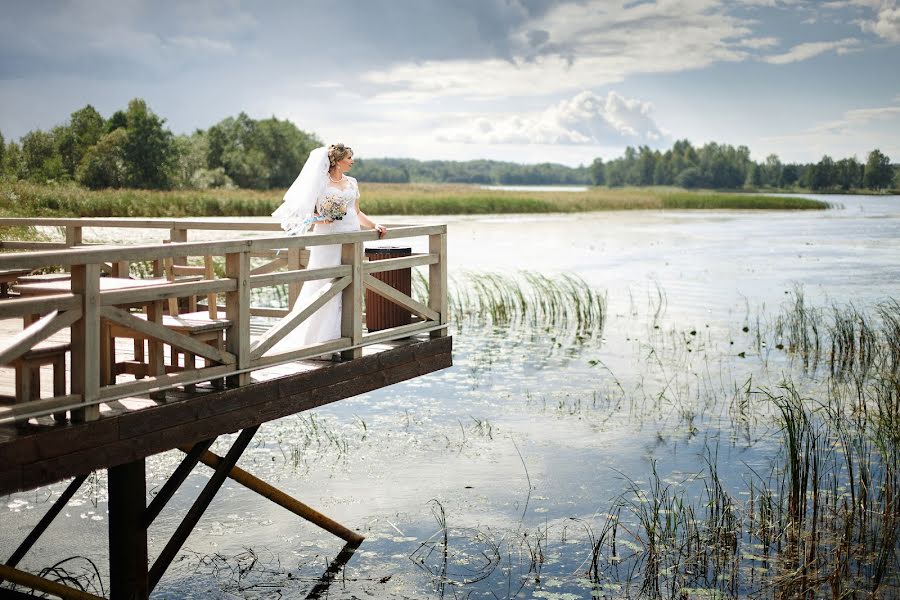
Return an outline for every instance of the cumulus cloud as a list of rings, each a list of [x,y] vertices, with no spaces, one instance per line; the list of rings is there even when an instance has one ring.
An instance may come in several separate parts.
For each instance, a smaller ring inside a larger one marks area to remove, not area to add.
[[[852,38],[843,38],[845,39],[835,41],[803,43],[795,46],[785,53],[764,57],[763,61],[773,64],[786,64],[806,60],[825,53],[833,51],[839,54],[844,54],[853,51],[859,47],[859,40]]]
[[[886,40],[893,42],[900,42],[900,8],[895,4],[884,3],[883,6],[878,7],[875,19],[863,21],[860,26],[864,31],[872,33]]]
[[[545,13],[524,21],[508,34],[508,56],[501,58],[454,59],[399,62],[364,74],[362,80],[377,87],[377,98],[383,101],[426,101],[436,97],[455,96],[490,98],[574,92],[587,86],[596,87],[621,81],[629,75],[645,73],[670,73],[702,68],[716,63],[746,60],[755,45],[767,46],[770,42],[762,38],[754,39],[750,21],[729,15],[717,1],[676,2],[663,0],[654,2],[592,2],[558,3]]]
[[[655,143],[667,137],[667,132],[656,124],[652,116],[652,103],[636,99],[628,99],[611,90],[604,98],[589,91],[582,91],[573,97],[562,101],[540,113],[523,115],[481,116],[470,119],[459,126],[438,131],[437,135],[438,141],[465,143],[492,144],[554,144],[567,145],[641,143]]]

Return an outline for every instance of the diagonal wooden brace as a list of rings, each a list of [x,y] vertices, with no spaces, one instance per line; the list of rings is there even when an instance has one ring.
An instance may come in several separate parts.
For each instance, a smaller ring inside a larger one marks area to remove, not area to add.
[[[234,465],[228,473],[228,477],[273,502],[353,545],[358,545],[364,540],[364,536],[353,531],[271,485]],[[208,451],[200,453],[200,461],[211,468],[218,469],[223,460],[220,456]],[[184,446],[179,449],[186,453],[193,449],[189,446]]]

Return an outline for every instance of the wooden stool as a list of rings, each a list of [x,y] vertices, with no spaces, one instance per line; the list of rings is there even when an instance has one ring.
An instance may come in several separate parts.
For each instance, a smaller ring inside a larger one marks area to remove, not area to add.
[[[14,367],[15,371],[15,384],[16,398],[19,403],[40,399],[40,367],[46,365],[53,365],[53,396],[62,396],[66,395],[66,380],[65,361],[66,353],[70,351],[72,345],[55,343],[38,346],[11,362],[9,366]],[[66,411],[54,413],[53,416],[56,421],[66,421]]]

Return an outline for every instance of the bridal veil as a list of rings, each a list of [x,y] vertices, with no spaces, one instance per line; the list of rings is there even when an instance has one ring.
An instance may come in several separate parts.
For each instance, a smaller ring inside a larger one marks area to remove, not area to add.
[[[326,186],[328,174],[329,162],[327,147],[320,147],[311,151],[307,160],[298,176],[284,195],[284,201],[272,214],[280,223],[285,232],[290,235],[301,235],[307,232],[315,207],[316,201]]]

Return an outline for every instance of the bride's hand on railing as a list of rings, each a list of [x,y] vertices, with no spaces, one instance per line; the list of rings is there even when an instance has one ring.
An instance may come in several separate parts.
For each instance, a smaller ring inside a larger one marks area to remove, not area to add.
[[[378,224],[375,224],[373,229],[377,232],[379,238],[383,238],[387,230],[387,228],[382,225]]]

